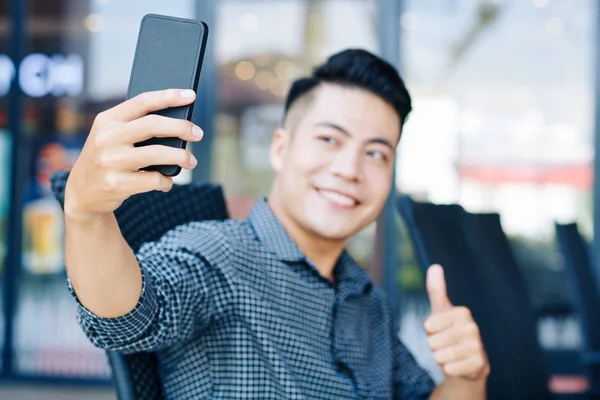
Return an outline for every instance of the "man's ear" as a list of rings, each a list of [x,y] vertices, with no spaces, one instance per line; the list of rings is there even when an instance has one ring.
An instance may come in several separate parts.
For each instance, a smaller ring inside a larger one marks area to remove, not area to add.
[[[273,168],[277,172],[281,170],[284,158],[288,148],[290,140],[291,140],[289,132],[282,128],[277,128],[274,132],[271,144],[270,151],[270,161]]]

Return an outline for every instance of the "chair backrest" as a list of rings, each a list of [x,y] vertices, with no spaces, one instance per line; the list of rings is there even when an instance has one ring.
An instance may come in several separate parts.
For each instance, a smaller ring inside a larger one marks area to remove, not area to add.
[[[593,269],[593,264],[590,257],[588,245],[580,233],[576,223],[569,224],[555,224],[557,240],[565,261],[565,269],[569,291],[576,313],[580,320],[583,336],[585,351],[592,352],[600,352],[600,298]]]
[[[433,262],[442,265],[444,269],[449,299],[454,304],[468,307],[478,325],[491,367],[491,371],[488,381],[488,400],[514,398],[514,382],[510,382],[511,376],[506,367],[506,354],[498,349],[502,339],[496,326],[491,319],[493,312],[490,302],[483,290],[473,256],[469,244],[462,227],[463,209],[456,205],[438,205],[416,202],[407,196],[400,196],[397,201],[398,208],[406,223],[415,247],[417,259],[425,271]]]
[[[171,191],[166,193],[156,191],[134,195],[127,200],[114,212],[123,236],[134,252],[137,252],[143,243],[158,240],[162,235],[179,225],[193,221],[210,220],[223,220],[229,217],[223,191],[219,185],[211,184],[191,184],[187,185],[174,185]],[[137,353],[124,355],[116,352],[107,352],[115,386],[119,400],[159,400],[163,399],[158,367],[158,361],[155,353]],[[53,174],[51,178],[52,190],[59,203],[64,207],[64,194],[69,172],[60,171]]]
[[[552,398],[549,392],[547,379],[541,383],[535,378],[536,387],[531,388],[530,371],[524,375],[519,372],[515,363],[522,349],[516,347],[513,340],[507,340],[507,331],[511,332],[514,313],[520,313],[519,309],[505,309],[498,302],[498,295],[491,295],[502,291],[487,271],[482,269],[480,264],[485,262],[489,255],[484,256],[473,249],[479,244],[469,222],[470,218],[464,209],[458,205],[439,205],[415,202],[408,196],[401,196],[398,200],[398,208],[406,222],[415,246],[418,259],[424,269],[433,263],[439,263],[444,267],[450,300],[456,305],[464,305],[470,309],[475,320],[478,324],[491,367],[491,371],[488,381],[488,399],[545,399]],[[530,324],[528,329],[535,330],[535,326]],[[510,278],[503,277],[504,282]],[[534,346],[540,347],[537,341]],[[498,274],[504,274],[501,269]],[[485,267],[492,268],[489,264]]]
[[[513,366],[510,373],[522,378],[518,383],[519,398],[533,398],[537,399],[552,398],[549,388],[549,375],[544,354],[538,338],[537,322],[526,284],[508,240],[502,228],[500,216],[496,213],[476,214],[465,212],[465,223],[467,235],[472,244],[471,248],[474,252],[486,292],[494,305],[494,311],[508,351],[508,355],[513,356]]]

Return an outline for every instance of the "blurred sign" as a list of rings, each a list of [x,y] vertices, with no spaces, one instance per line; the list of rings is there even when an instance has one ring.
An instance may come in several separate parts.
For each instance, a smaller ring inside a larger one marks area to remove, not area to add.
[[[32,274],[50,274],[61,273],[64,269],[64,252],[63,248],[64,236],[64,224],[61,207],[52,194],[50,183],[51,174],[59,170],[70,170],[73,165],[83,146],[83,141],[76,138],[64,138],[36,144],[34,174],[28,182],[25,202],[23,210],[23,267]]]
[[[32,97],[41,97],[49,95],[58,97],[63,96],[75,97],[82,93],[84,82],[84,63],[81,56],[74,54],[65,55],[57,54],[50,56],[39,53],[34,53],[26,56],[18,67],[18,81],[20,89],[26,94]],[[11,59],[4,54],[0,54],[0,96],[7,95],[15,77],[16,67]]]
[[[0,96],[5,96],[9,92],[11,83],[14,78],[15,72],[15,68],[13,63],[11,59],[6,55],[0,54]]]
[[[42,198],[33,201],[25,205],[23,211],[25,232],[24,243],[23,265],[30,273],[37,274],[50,274],[62,272],[64,268],[64,255],[62,249],[62,245],[64,234],[64,227],[62,221],[62,212],[59,203],[55,200],[51,198]]]
[[[266,169],[270,169],[270,147],[271,139],[275,130],[280,127],[283,114],[283,107],[280,105],[263,105],[249,108],[244,112],[241,121],[242,152],[245,166],[249,168]]]

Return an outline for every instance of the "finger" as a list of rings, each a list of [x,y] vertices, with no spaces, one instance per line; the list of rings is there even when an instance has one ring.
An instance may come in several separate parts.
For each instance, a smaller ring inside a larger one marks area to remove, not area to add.
[[[456,326],[433,335],[429,336],[427,340],[430,348],[433,352],[444,348],[453,346],[461,342],[461,341],[480,340],[479,328],[474,321]]]
[[[161,174],[160,172],[150,171],[146,172],[125,172],[113,173],[106,175],[101,183],[102,190],[111,198],[116,199],[125,199],[135,194],[148,192],[155,190],[166,191],[170,190],[173,184],[172,178]]]
[[[479,355],[482,351],[483,347],[480,340],[472,339],[473,340],[463,341],[453,346],[442,348],[433,353],[434,358],[439,365],[442,365],[466,359],[474,355]]]
[[[183,90],[179,89],[169,89],[165,90],[144,92],[114,107],[106,112],[110,117],[121,122],[128,122],[141,117],[151,112],[173,107],[188,105],[194,101],[196,96],[194,91],[187,89]]]
[[[427,272],[426,282],[426,286],[431,306],[431,314],[448,310],[452,308],[452,304],[447,295],[446,285],[443,268],[439,265],[435,264],[430,266]]]
[[[459,325],[463,323],[473,321],[472,315],[469,309],[463,306],[459,306],[457,307],[452,307],[450,310],[433,314],[427,318],[424,324],[424,327],[427,333],[431,335],[449,328],[454,325]]]
[[[127,188],[129,196],[131,195],[148,192],[155,190],[166,192],[170,191],[173,185],[173,177],[165,176],[159,172],[153,171],[145,171],[125,175],[122,182],[123,186]]]
[[[122,143],[132,144],[141,142],[154,137],[169,137],[178,138],[192,142],[197,142],[202,139],[203,133],[201,129],[194,124],[186,120],[166,117],[154,114],[151,114],[134,120],[127,123],[118,129],[115,129],[113,134],[119,135],[118,140]]]
[[[148,145],[122,151],[117,153],[113,151],[114,156],[111,165],[105,166],[114,168],[118,163],[119,169],[129,171],[137,171],[143,168],[154,165],[177,165],[185,169],[192,170],[197,164],[197,160],[190,152],[185,149],[181,149],[160,145]]]
[[[483,355],[475,355],[466,359],[446,364],[442,368],[445,375],[449,377],[464,377],[473,379],[479,377],[486,365],[486,361]]]

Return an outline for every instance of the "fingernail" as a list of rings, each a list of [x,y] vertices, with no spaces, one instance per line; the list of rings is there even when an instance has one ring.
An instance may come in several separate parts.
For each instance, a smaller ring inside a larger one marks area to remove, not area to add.
[[[192,168],[194,168],[197,164],[197,159],[192,155],[191,154],[190,163]]]
[[[193,98],[195,95],[194,91],[189,89],[185,90],[182,90],[180,95],[181,95],[182,98]]]
[[[203,132],[201,128],[195,125],[194,125],[192,129],[192,135],[198,138],[202,138],[203,136]]]

